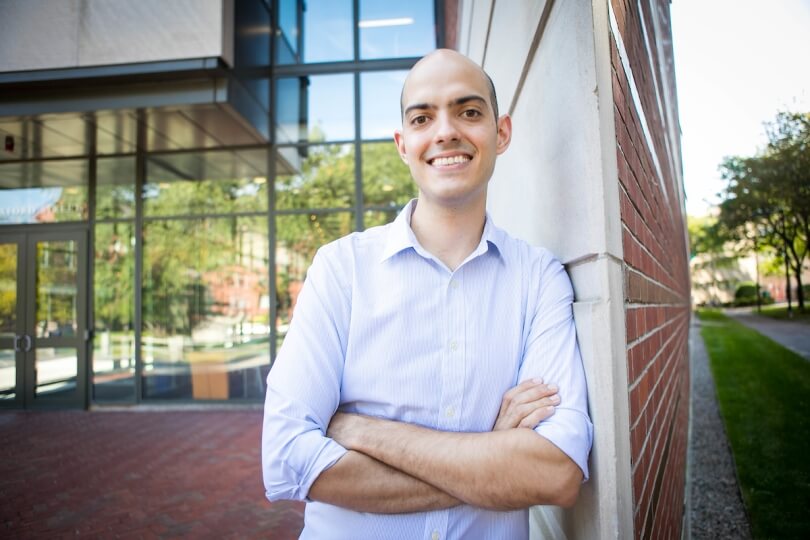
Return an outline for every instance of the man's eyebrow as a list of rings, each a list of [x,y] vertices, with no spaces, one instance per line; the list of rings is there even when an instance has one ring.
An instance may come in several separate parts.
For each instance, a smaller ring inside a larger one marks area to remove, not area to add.
[[[452,105],[462,105],[471,101],[478,101],[485,105],[487,104],[486,99],[479,95],[467,95],[469,96],[464,96],[456,99],[451,102]]]
[[[487,101],[482,96],[473,94],[471,95],[463,96],[452,100],[448,105],[457,106],[473,101],[481,102],[482,104],[486,105]],[[407,115],[411,110],[418,110],[437,109],[436,105],[425,103],[415,103],[405,108],[403,115]]]
[[[404,110],[404,115],[407,115],[411,110],[415,110],[430,109],[436,108],[435,105],[431,105],[427,103],[418,103],[410,105]]]

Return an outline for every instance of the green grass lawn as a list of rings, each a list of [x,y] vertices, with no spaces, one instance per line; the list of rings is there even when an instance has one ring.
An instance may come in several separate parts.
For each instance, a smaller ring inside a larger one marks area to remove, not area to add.
[[[766,316],[771,318],[783,320],[790,320],[810,324],[810,310],[806,310],[803,312],[798,311],[797,305],[794,305],[792,310],[793,314],[792,318],[788,318],[787,307],[782,306],[778,307],[770,306],[763,306],[760,315]],[[755,308],[753,313],[756,313]]]
[[[743,495],[752,523],[754,538],[810,538],[810,363],[771,340],[714,310],[701,310],[698,315],[703,325],[701,332],[707,347],[721,411],[732,448]]]

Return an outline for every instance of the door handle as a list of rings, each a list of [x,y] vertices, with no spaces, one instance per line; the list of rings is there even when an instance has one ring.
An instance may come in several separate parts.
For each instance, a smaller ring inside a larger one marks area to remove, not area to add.
[[[27,352],[31,351],[32,347],[32,339],[30,335],[26,334],[20,337],[24,340],[25,340],[26,344],[24,349],[22,351]]]
[[[20,342],[23,338],[23,336],[19,335],[15,335],[13,342],[15,352],[22,352],[22,348],[20,346]]]

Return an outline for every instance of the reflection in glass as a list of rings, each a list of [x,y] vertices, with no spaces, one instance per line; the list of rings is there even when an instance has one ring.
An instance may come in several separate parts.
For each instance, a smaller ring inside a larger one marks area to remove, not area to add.
[[[136,148],[136,133],[137,121],[135,112],[130,110],[108,110],[95,113],[96,135],[96,146],[98,155],[111,154],[135,153]]]
[[[17,243],[2,243],[0,246],[0,337],[12,337],[16,335],[16,331],[17,323],[16,319],[17,303]]]
[[[355,154],[353,145],[311,146],[303,148],[288,147],[279,149],[276,161],[276,175],[275,184],[277,209],[331,208],[353,208],[355,191],[354,166]]]
[[[12,401],[16,399],[16,355],[14,349],[0,349],[0,402],[5,401]]]
[[[277,2],[278,8],[278,30],[275,41],[276,59],[278,64],[288,64],[295,63],[298,51],[298,0],[281,0]]]
[[[58,160],[50,161],[0,164],[0,225],[30,223],[46,223],[87,220],[88,189],[87,160]]]
[[[414,0],[407,2],[391,2],[387,0],[360,0],[359,28],[360,34],[360,59],[371,59],[422,56],[436,47],[434,24],[434,2],[430,0]]]
[[[278,345],[286,334],[296,303],[308,269],[318,248],[351,232],[354,228],[354,214],[347,212],[327,214],[279,215],[276,219],[277,242],[276,249],[276,262],[277,318],[276,322]]]
[[[417,195],[417,189],[407,166],[403,163],[393,142],[382,142],[380,143],[363,143],[362,148],[362,169],[364,204],[368,206],[377,206],[382,205],[396,207],[401,207]]]
[[[304,141],[317,142],[341,140],[349,140],[354,138],[354,80],[352,74],[337,74],[335,75],[319,75],[277,79],[276,84],[277,95],[276,106],[276,138],[279,143]]]
[[[97,164],[96,213],[96,219],[130,218],[134,216],[135,210],[135,159],[132,155],[128,157],[98,158]]]
[[[306,9],[304,13],[304,63],[350,60],[353,59],[352,0],[306,0]]]
[[[97,401],[131,401],[135,400],[134,375],[135,368],[134,307],[135,262],[134,255],[135,238],[133,223],[117,223],[99,224],[95,227],[94,308],[95,334],[93,342],[93,395]]]
[[[393,210],[379,211],[364,211],[364,225],[365,229],[373,227],[385,225],[394,221],[401,209],[391,209]]]
[[[151,156],[147,162],[147,181],[143,191],[145,216],[191,215],[217,213],[263,211],[267,209],[267,152],[263,149],[256,150],[193,152]]]
[[[366,72],[360,74],[361,96],[361,135],[363,139],[370,139],[393,138],[394,131],[401,128],[400,94],[408,72],[403,70],[396,71]]]
[[[71,240],[63,241],[42,241],[36,243],[36,316],[35,321],[36,337],[44,337],[75,336],[77,329],[77,315],[78,295],[77,286],[78,256],[76,242]]]
[[[78,365],[77,352],[75,348],[35,348],[35,398],[57,398],[74,391],[76,387]]]
[[[261,398],[264,394],[264,379],[269,368],[269,248],[267,219],[263,217],[230,217],[188,220],[150,220],[144,226],[143,300],[142,345],[144,398],[213,400]]]

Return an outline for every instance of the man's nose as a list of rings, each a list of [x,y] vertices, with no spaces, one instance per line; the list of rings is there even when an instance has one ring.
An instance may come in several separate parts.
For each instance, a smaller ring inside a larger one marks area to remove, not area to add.
[[[460,139],[460,135],[454,118],[448,114],[438,114],[436,121],[436,129],[434,137],[435,142],[441,142],[456,141]]]

